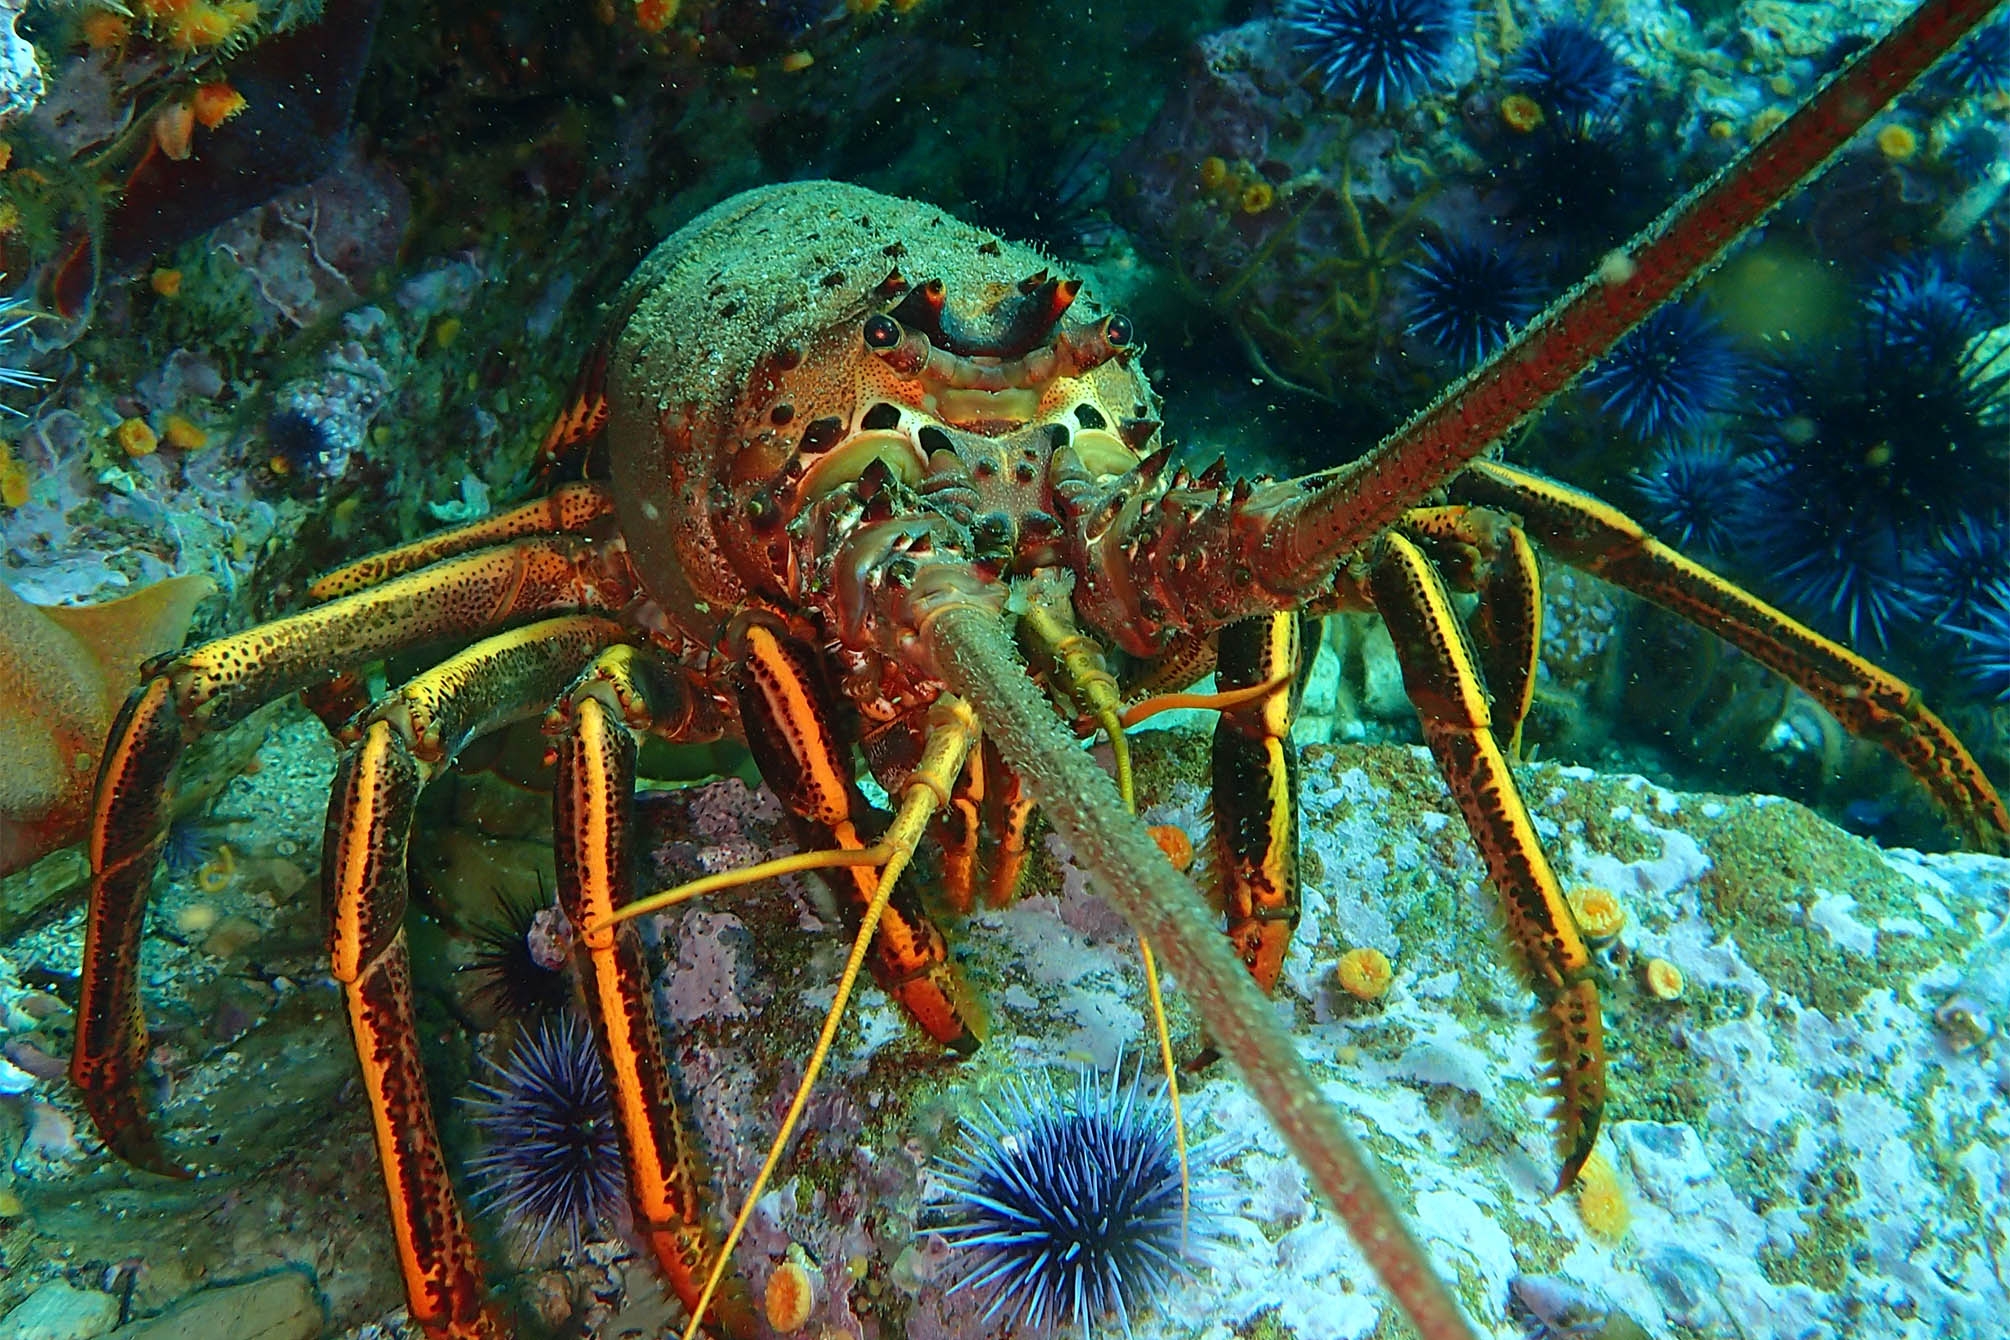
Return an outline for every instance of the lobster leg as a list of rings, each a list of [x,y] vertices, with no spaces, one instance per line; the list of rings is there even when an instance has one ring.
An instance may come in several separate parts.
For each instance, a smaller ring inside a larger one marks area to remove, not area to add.
[[[982,748],[972,748],[947,804],[937,818],[934,835],[942,854],[942,886],[944,902],[959,916],[968,916],[974,907],[976,878],[987,780]]]
[[[648,1244],[678,1296],[693,1313],[720,1248],[704,1225],[697,1154],[678,1108],[653,1007],[652,976],[633,925],[603,923],[634,897],[631,832],[636,763],[635,730],[647,730],[679,742],[717,734],[722,724],[716,708],[684,679],[663,672],[637,649],[622,645],[602,652],[547,719],[556,758],[555,824],[558,895],[563,912],[579,933],[578,949],[587,1006],[609,1082],[636,1230]],[[712,1316],[725,1334],[737,1337],[756,1333],[751,1303],[742,1290],[729,1289],[713,1302]]]
[[[418,1049],[403,921],[407,900],[406,852],[418,793],[471,737],[542,710],[598,651],[626,635],[619,625],[598,616],[550,619],[486,639],[409,682],[372,709],[338,767],[328,815],[323,881],[330,926],[331,974],[342,985],[368,1101],[411,1315],[430,1340],[487,1340],[503,1333],[485,1305],[485,1287],[473,1238],[448,1174]]]
[[[1911,686],[1648,536],[1635,521],[1595,498],[1536,475],[1491,461],[1471,466],[1454,487],[1461,496],[1516,514],[1542,545],[1568,563],[1618,584],[1725,639],[1817,699],[1847,730],[1883,745],[1925,785],[1935,800],[1975,844],[1987,850],[2010,850],[2010,813],[1973,757]]]
[[[1002,908],[1012,904],[1024,876],[1036,803],[1019,776],[987,737],[982,743],[982,757],[988,780],[983,810],[986,830],[994,840],[985,877],[985,899],[987,907]]]
[[[77,1034],[70,1072],[95,1126],[113,1152],[133,1165],[173,1176],[179,1172],[160,1147],[146,1117],[136,1084],[147,1037],[137,989],[140,933],[168,816],[168,793],[182,749],[193,732],[232,725],[269,700],[325,679],[341,664],[359,664],[422,642],[479,635],[532,615],[587,605],[602,590],[626,597],[620,573],[603,568],[598,548],[567,538],[527,540],[462,556],[245,633],[225,637],[154,663],[120,714],[100,766],[88,852],[93,870]]]
[[[1540,643],[1543,607],[1538,562],[1526,535],[1509,517],[1490,509],[1456,506],[1414,509],[1403,517],[1402,530],[1422,548],[1454,588],[1478,592],[1480,600],[1471,625],[1479,661],[1490,693],[1495,730],[1510,758],[1520,755],[1522,728],[1533,697]]]
[[[344,596],[451,557],[529,536],[582,532],[613,513],[613,500],[603,484],[567,484],[536,500],[464,525],[432,533],[408,544],[373,554],[323,575],[307,588],[307,598],[318,603]]]
[[[1446,589],[1418,547],[1394,532],[1377,544],[1371,564],[1370,590],[1394,640],[1408,695],[1418,710],[1426,740],[1461,810],[1499,895],[1509,939],[1525,980],[1541,1003],[1544,1043],[1558,1103],[1554,1116],[1561,1163],[1558,1191],[1572,1185],[1595,1143],[1604,1103],[1605,1081],[1600,1005],[1589,955],[1491,728],[1486,696]]]
[[[813,832],[816,846],[861,851],[871,844],[860,824],[873,814],[854,780],[850,741],[837,734],[838,707],[819,670],[820,662],[812,650],[764,620],[751,618],[738,626],[734,634],[741,679],[739,696],[741,719],[755,762],[770,790]],[[874,975],[881,985],[936,1041],[960,1053],[972,1052],[981,1040],[969,994],[949,959],[942,935],[920,910],[910,890],[899,889],[885,909],[874,943]],[[868,866],[834,868],[830,875],[853,918],[861,914],[878,891],[879,873]]]
[[[1286,612],[1238,621],[1221,630],[1218,641],[1217,685],[1222,691],[1272,684],[1268,694],[1221,711],[1212,743],[1213,844],[1229,939],[1261,988],[1273,991],[1299,915],[1298,754],[1290,732],[1298,704],[1303,622],[1296,613]]]

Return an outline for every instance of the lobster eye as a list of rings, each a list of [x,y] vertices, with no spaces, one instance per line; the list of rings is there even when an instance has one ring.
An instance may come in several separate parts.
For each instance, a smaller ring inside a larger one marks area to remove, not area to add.
[[[1105,319],[1104,326],[1105,339],[1112,348],[1121,349],[1130,346],[1134,339],[1134,329],[1129,319],[1121,314],[1112,314]]]
[[[902,336],[900,324],[891,317],[883,313],[874,313],[866,318],[863,328],[864,340],[868,348],[877,351],[890,350],[900,343]]]

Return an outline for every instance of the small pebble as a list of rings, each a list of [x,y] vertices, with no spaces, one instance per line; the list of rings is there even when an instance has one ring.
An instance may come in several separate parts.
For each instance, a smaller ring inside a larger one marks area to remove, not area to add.
[[[217,958],[233,958],[243,954],[262,937],[263,931],[258,924],[242,916],[232,915],[219,920],[200,946],[203,952]]]
[[[44,1284],[0,1320],[0,1340],[88,1340],[108,1333],[118,1325],[118,1302],[111,1294],[77,1289],[61,1279]]]
[[[75,1139],[74,1125],[71,1119],[59,1109],[37,1098],[28,1103],[29,1126],[22,1147],[22,1152],[38,1155],[51,1161],[80,1157],[82,1151]],[[5,1331],[0,1329],[0,1340],[5,1340]]]
[[[67,1063],[44,1044],[45,1040],[35,1033],[10,1039],[4,1046],[5,1057],[22,1070],[39,1079],[48,1080],[61,1080],[67,1071]]]
[[[197,899],[185,905],[175,915],[174,921],[177,931],[186,936],[205,935],[217,925],[221,914],[215,904]]]
[[[17,1095],[34,1088],[37,1082],[37,1076],[25,1071],[6,1058],[0,1058],[0,1094]]]

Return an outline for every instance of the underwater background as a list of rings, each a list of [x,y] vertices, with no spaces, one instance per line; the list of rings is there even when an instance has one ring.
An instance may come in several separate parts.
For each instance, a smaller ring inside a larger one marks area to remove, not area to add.
[[[145,657],[296,609],[322,571],[533,495],[540,447],[620,285],[657,240],[740,189],[824,177],[919,199],[1042,251],[1132,320],[1182,462],[1286,475],[1363,453],[1674,200],[1784,118],[1826,73],[1910,8],[1899,0],[1245,0],[958,3],[954,0],[446,0],[0,0],[0,1239],[0,1338],[412,1336],[317,890],[336,744],[290,699],[196,745],[182,767],[141,964],[155,1117],[193,1181],[137,1173],[103,1151],[68,1086],[89,865],[79,844],[97,752]],[[1556,1196],[1540,1056],[1481,862],[1421,740],[1387,631],[1364,614],[1326,619],[1299,716],[1305,901],[1275,1002],[1481,1333],[1499,1337],[2010,1337],[2010,860],[1963,851],[1910,774],[1748,658],[1595,577],[1545,564],[1543,645],[1517,780],[1597,952],[1612,1088],[1599,1150],[1578,1189]],[[1504,449],[1505,458],[1602,496],[1696,559],[1907,679],[2004,786],[2010,756],[2010,18],[2000,14],[1904,96],[1694,290],[1649,320]],[[957,1242],[990,1214],[970,1192],[1047,1102],[1102,1112],[1155,1181],[1123,1317],[1086,1306],[1099,1335],[1332,1340],[1406,1333],[1370,1271],[1226,1064],[1182,1075],[1192,1208],[1168,1219],[1155,1054],[1134,936],[1044,829],[1021,898],[951,926],[955,958],[989,1005],[991,1038],[971,1059],[945,1057],[874,987],[861,988],[798,1138],[734,1258],[758,1299],[801,1283],[810,1302],[777,1333],[883,1338],[1075,1333],[1070,1305],[1030,1303],[1024,1259],[986,1281]],[[479,757],[427,787],[413,847],[411,936],[430,1085],[504,1311],[522,1336],[677,1335],[682,1311],[627,1239],[599,1072],[544,944],[553,885],[550,798],[484,771]],[[659,1012],[723,1216],[736,1210],[801,1075],[847,945],[825,891],[796,875],[649,918]],[[645,889],[794,849],[743,753],[725,745],[665,763],[641,799]],[[1207,845],[1209,717],[1191,712],[1136,732],[1141,812]],[[1206,1044],[1174,982],[1167,998],[1178,1055]]]

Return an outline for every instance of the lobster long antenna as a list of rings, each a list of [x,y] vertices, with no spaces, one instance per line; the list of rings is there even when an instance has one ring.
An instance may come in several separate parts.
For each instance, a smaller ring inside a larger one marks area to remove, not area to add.
[[[1046,817],[1068,842],[1077,861],[1175,973],[1216,1041],[1233,1062],[1423,1340],[1474,1340],[1475,1335],[1406,1225],[1363,1151],[1347,1134],[1336,1111],[1324,1100],[1270,1004],[1204,911],[1205,901],[1125,808],[1108,776],[1078,749],[1020,665],[998,615],[973,603],[955,603],[932,613],[922,624],[925,649],[949,689],[970,704],[1006,761],[1034,790]]]
[[[1145,552],[1145,560],[1129,564],[1129,583],[1161,598],[1160,627],[1200,633],[1246,616],[1294,606],[1329,583],[1337,561],[1364,545],[1547,404],[1660,305],[1689,286],[1784,198],[1815,174],[1880,112],[1996,9],[2000,0],[1924,0],[1910,15],[1825,81],[1808,101],[1756,145],[1687,195],[1640,233],[1608,254],[1596,273],[1563,295],[1486,362],[1464,376],[1360,459],[1334,469],[1219,501],[1197,495],[1184,510],[1143,513],[1135,526],[1111,526],[1098,545],[1104,554]]]
[[[1995,9],[2000,0],[1925,0],[1915,11],[1824,82],[1804,105],[1744,154],[1679,200],[1639,234],[1608,254],[1596,272],[1557,300],[1498,354],[1455,383],[1332,482],[1281,510],[1269,532],[1280,539],[1285,572],[1314,583],[1341,557],[1391,525],[1405,508],[1448,480],[1567,387],[1663,303],[1689,286],[1793,190],[1817,173],[1874,117]]]

